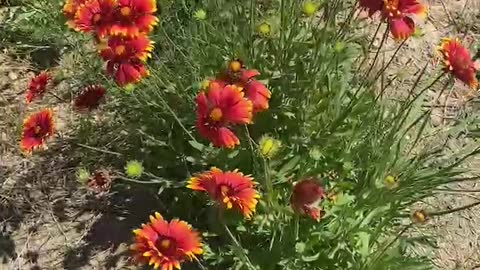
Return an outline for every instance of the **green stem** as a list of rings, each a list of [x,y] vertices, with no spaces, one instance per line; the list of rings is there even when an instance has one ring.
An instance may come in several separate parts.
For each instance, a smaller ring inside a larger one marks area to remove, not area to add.
[[[396,236],[393,240],[389,242],[375,258],[372,262],[371,265],[372,266],[376,265],[375,264],[383,255],[401,236],[411,227],[412,227],[413,223],[410,223],[410,224],[404,227]],[[365,267],[369,264],[364,264],[364,266],[360,269],[365,269]]]
[[[429,217],[437,216],[441,216],[445,215],[450,214],[461,211],[480,205],[480,199],[479,201],[463,206],[447,210],[443,211],[436,212],[430,213],[427,212]]]
[[[273,192],[273,186],[272,181],[270,175],[270,166],[269,161],[265,158],[263,158],[264,162],[264,170],[265,184],[267,195],[268,202],[271,207],[273,204],[273,195],[272,190]]]
[[[240,243],[233,234],[228,227],[224,219],[223,213],[223,209],[219,209],[219,220],[222,225],[223,225],[224,229],[230,240],[237,252],[243,259],[249,269],[255,270],[256,269],[248,257],[244,249]]]

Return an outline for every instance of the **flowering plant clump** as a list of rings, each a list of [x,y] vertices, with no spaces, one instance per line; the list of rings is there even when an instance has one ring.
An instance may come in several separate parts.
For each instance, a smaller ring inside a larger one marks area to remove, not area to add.
[[[156,203],[137,205],[148,214],[155,212],[145,224],[137,223],[131,242],[131,262],[163,270],[182,269],[283,269],[288,270],[321,269],[326,270],[349,269],[355,270],[428,268],[428,260],[410,251],[420,244],[414,227],[429,224],[428,218],[458,210],[413,209],[447,183],[465,181],[463,162],[480,153],[480,146],[473,144],[452,154],[432,150],[430,138],[441,131],[431,129],[429,123],[431,110],[418,114],[425,91],[436,90],[437,82],[445,81],[443,91],[454,82],[443,77],[447,73],[474,89],[478,88],[477,68],[469,52],[458,39],[444,39],[437,51],[443,62],[442,70],[436,70],[427,65],[421,70],[412,70],[418,77],[409,81],[409,92],[400,103],[382,94],[397,80],[384,75],[416,30],[416,18],[426,16],[427,6],[418,0],[303,1],[293,0],[231,1],[67,0],[59,12],[64,14],[69,29],[88,35],[92,39],[81,39],[69,49],[80,56],[73,77],[61,76],[63,80],[81,81],[81,91],[71,99],[73,107],[77,112],[91,112],[101,107],[109,112],[69,123],[73,127],[74,155],[80,153],[82,168],[97,167],[99,159],[112,170],[77,170],[77,178],[98,196],[114,200],[116,209],[135,203],[124,190],[132,191],[142,184]],[[26,118],[20,140],[21,151],[28,153],[42,147],[55,132],[53,109],[44,109]],[[29,103],[50,92],[51,73],[44,72],[32,79],[26,95]],[[379,18],[378,29],[370,41],[358,27],[366,21],[358,19],[359,9],[367,10],[371,19]],[[375,68],[380,52],[395,51],[390,61],[383,61],[379,72]],[[386,25],[384,35],[373,57],[370,51],[374,45],[382,25]],[[397,49],[386,48],[389,35],[402,44],[392,43]],[[84,50],[96,47],[95,62]],[[103,64],[107,80],[99,72],[98,61]],[[144,218],[139,211],[127,215]],[[156,212],[154,207],[162,207],[162,215]],[[370,65],[363,75],[364,62]],[[104,104],[108,88],[109,102]]]
[[[113,78],[119,86],[124,86],[137,83],[143,78],[150,74],[144,64],[153,49],[153,43],[147,36],[158,22],[158,18],[153,14],[157,11],[157,5],[155,0],[141,0],[137,1],[125,0],[92,0],[86,1],[82,4],[68,0],[64,6],[64,13],[68,20],[67,25],[73,25],[74,30],[85,33],[90,33],[94,35],[95,39],[101,46],[100,55],[107,63],[106,71]]]

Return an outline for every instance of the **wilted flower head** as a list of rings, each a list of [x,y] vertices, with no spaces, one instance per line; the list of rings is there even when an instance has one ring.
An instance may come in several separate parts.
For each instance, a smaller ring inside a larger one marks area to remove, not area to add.
[[[118,0],[118,5],[114,13],[114,22],[110,30],[110,35],[116,35],[134,37],[139,35],[142,33],[148,33],[153,30],[154,26],[158,24],[158,19],[154,14],[157,10],[157,5],[156,0]]]
[[[112,25],[112,19],[113,13],[116,9],[116,0],[89,0],[79,7],[76,13],[74,21],[75,29],[81,32],[88,33],[95,33],[98,37],[102,38],[106,36],[109,32]]]
[[[87,184],[95,193],[105,193],[109,191],[111,187],[112,182],[112,178],[107,170],[102,169],[100,170],[96,170],[90,178],[88,179]]]
[[[206,11],[203,9],[199,9],[195,11],[193,15],[196,20],[201,21],[202,21],[206,19],[207,15]]]
[[[259,144],[259,148],[260,152],[264,157],[269,159],[276,155],[278,152],[281,146],[281,141],[278,140],[269,136],[264,136],[260,139]]]
[[[442,56],[445,67],[445,71],[450,73],[457,78],[475,90],[478,86],[478,81],[476,77],[476,70],[475,65],[469,52],[461,43],[459,39],[444,38],[442,42],[438,49]]]
[[[75,98],[74,102],[74,106],[77,110],[82,111],[91,111],[95,109],[100,105],[103,100],[106,93],[106,91],[104,87],[100,85],[89,85],[91,86],[88,86]]]
[[[290,200],[293,210],[297,213],[302,215],[306,215],[317,221],[319,221],[323,214],[323,210],[319,206],[320,202],[325,198],[325,191],[315,178],[307,178],[309,179],[302,180],[295,184]]]
[[[206,192],[221,205],[228,209],[234,208],[240,211],[246,218],[250,218],[255,211],[256,205],[260,196],[255,188],[256,184],[250,176],[244,175],[237,170],[224,172],[217,168],[213,167],[210,171],[206,171],[191,178],[188,183],[187,187],[194,190]]]
[[[427,13],[427,7],[419,2],[418,0],[360,0],[360,6],[365,9],[367,9],[370,15],[372,15],[378,11],[380,11],[382,15],[389,23],[390,31],[395,39],[401,40],[406,39],[415,33],[415,22],[411,17],[414,15],[421,17],[425,17]]]
[[[165,220],[157,211],[154,216],[150,216],[150,222],[143,224],[141,228],[133,231],[135,235],[135,242],[130,248],[134,254],[134,260],[138,263],[151,265],[156,269],[166,270],[181,269],[180,264],[185,261],[196,259],[196,255],[203,254],[201,239],[199,233],[193,230],[191,226],[184,221],[174,219],[169,222]]]
[[[240,143],[237,137],[230,128],[235,125],[244,124],[249,124],[252,119],[252,103],[244,97],[244,95],[240,88],[232,85],[228,85],[223,87],[215,82],[210,83],[207,92],[201,91],[197,97],[197,127],[201,135],[209,140],[217,147],[233,148]]]
[[[45,109],[31,115],[24,120],[22,136],[20,144],[21,148],[24,152],[29,153],[36,149],[41,148],[45,145],[45,141],[52,136],[55,130],[54,122],[53,117],[53,111],[50,109]]]
[[[74,28],[75,24],[74,21],[76,13],[79,7],[87,1],[88,0],[66,0],[64,5],[63,8],[63,13],[64,15],[67,19],[67,25],[72,28]]]
[[[47,72],[43,71],[31,79],[29,83],[27,92],[26,93],[26,101],[27,103],[31,103],[34,99],[40,98],[46,93],[48,85],[52,79],[51,75]]]
[[[318,8],[318,4],[312,1],[305,1],[303,5],[303,13],[307,16],[311,16],[313,15],[317,12]]]
[[[137,178],[141,176],[143,172],[143,166],[141,162],[134,160],[130,160],[132,161],[128,161],[125,167],[125,171],[126,175],[133,178]]]
[[[412,218],[414,222],[421,224],[425,223],[428,219],[429,218],[427,212],[423,210],[417,210],[412,214]]]

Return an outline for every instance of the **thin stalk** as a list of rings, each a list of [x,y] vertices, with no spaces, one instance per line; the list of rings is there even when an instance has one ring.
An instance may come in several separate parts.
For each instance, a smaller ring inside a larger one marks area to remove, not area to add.
[[[365,80],[367,80],[367,79],[374,67],[379,55],[382,48],[385,42],[388,37],[389,29],[389,27],[387,26],[382,38],[381,42],[372,62],[365,76]],[[359,88],[361,88],[360,86]]]
[[[250,0],[250,29],[251,33],[250,42],[250,55],[251,59],[254,59],[255,50],[254,46],[255,34],[255,19],[256,13],[255,4],[255,0]]]
[[[158,92],[159,91],[155,91],[155,92],[160,100],[168,111],[169,111],[172,116],[180,126],[191,139],[192,141],[197,142],[197,141],[193,135],[191,133],[183,124],[171,107],[168,104],[165,100]]]
[[[377,36],[382,24],[382,22],[380,22],[377,27],[375,32],[367,48],[367,50],[365,56],[362,61],[358,66],[356,71],[354,75],[353,81],[355,81],[356,77],[366,60],[367,62],[369,52],[374,43],[375,39]]]
[[[438,188],[433,190],[433,191],[442,192],[461,193],[480,193],[480,189],[470,189],[472,190],[464,189],[457,189],[442,188]]]
[[[129,178],[122,176],[118,175],[114,177],[117,179],[124,180],[124,181],[136,183],[141,184],[166,184],[165,182],[155,181],[142,181]]]
[[[436,212],[430,213],[427,212],[429,217],[437,216],[441,216],[445,215],[450,214],[461,211],[480,205],[480,199],[479,201],[460,207],[447,210],[443,211]]]
[[[271,207],[273,204],[273,195],[272,193],[273,189],[272,180],[270,176],[270,166],[269,161],[265,158],[263,158],[264,164],[264,170],[265,184],[267,195],[268,201],[268,203]]]
[[[245,252],[239,241],[236,238],[230,230],[225,222],[222,209],[219,209],[219,213],[218,217],[220,222],[222,225],[232,244],[240,255],[241,255],[246,263],[249,269],[255,270],[256,269]]]
[[[391,57],[389,61],[377,74],[374,79],[372,83],[374,83],[384,72],[390,65],[393,61],[398,53],[405,43],[407,39],[405,39],[397,48],[394,53]]]
[[[49,94],[56,98],[60,101],[63,102],[68,102],[66,100],[60,97],[59,96],[52,92],[48,92]]]
[[[393,240],[389,242],[375,258],[372,262],[371,265],[373,266],[384,254],[404,233],[410,228],[412,227],[413,223],[410,223],[410,224],[404,227],[396,236]],[[367,265],[368,264],[364,264],[364,266],[360,269],[365,269],[365,268]]]

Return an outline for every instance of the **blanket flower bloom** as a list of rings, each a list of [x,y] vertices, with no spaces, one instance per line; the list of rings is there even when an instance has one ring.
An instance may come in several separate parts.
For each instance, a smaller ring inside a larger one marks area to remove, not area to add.
[[[23,152],[30,153],[34,150],[41,148],[45,145],[46,140],[53,135],[55,129],[53,117],[53,111],[50,109],[45,109],[31,115],[24,120],[23,127],[22,138],[21,136],[20,146]]]
[[[294,186],[292,194],[290,200],[292,208],[295,212],[301,215],[306,215],[317,221],[322,217],[323,211],[318,205],[326,196],[324,190],[317,180],[313,178],[308,178],[300,181]]]
[[[261,82],[255,78],[261,74],[256,70],[249,70],[244,67],[243,63],[239,60],[234,60],[229,63],[227,71],[214,81],[218,83],[223,86],[230,84],[235,85],[241,88],[244,93],[246,98],[252,101],[254,110],[254,112],[260,112],[265,110],[269,108],[269,101],[271,97],[271,93],[269,89]]]
[[[370,16],[371,16],[377,12],[381,12],[384,19],[388,20],[390,31],[395,39],[400,40],[405,40],[414,34],[416,27],[412,16],[417,16],[422,18],[426,17],[427,11],[427,7],[419,2],[418,0],[360,0],[360,6],[368,11]]]
[[[114,77],[118,85],[123,86],[133,83],[137,83],[144,77],[150,75],[143,62],[145,61],[150,57],[153,49],[153,42],[145,35],[141,35],[133,38],[111,37],[108,41],[107,45],[101,50],[100,54],[105,61],[107,61],[107,73]]]
[[[51,75],[48,73],[44,71],[32,78],[29,83],[27,92],[26,93],[26,101],[27,103],[31,103],[34,99],[40,98],[46,93],[48,84],[52,79]]]
[[[134,254],[134,260],[139,263],[152,265],[154,269],[168,270],[181,269],[180,263],[189,260],[197,259],[196,256],[203,253],[202,247],[201,238],[198,232],[192,229],[191,225],[178,219],[174,219],[169,222],[164,219],[157,211],[154,216],[150,215],[150,222],[146,224],[142,224],[142,227],[133,231],[135,235],[135,243],[130,248]]]
[[[463,46],[458,38],[453,39],[449,38],[445,38],[442,42],[438,49],[443,57],[444,66],[444,70],[471,87],[471,88],[476,89],[478,86],[478,81],[476,77],[476,70],[474,62],[468,50]]]
[[[251,217],[255,211],[256,206],[260,197],[259,193],[255,190],[256,184],[252,177],[243,174],[237,170],[224,172],[217,168],[213,167],[208,171],[204,172],[193,177],[189,181],[187,187],[193,190],[207,192],[210,196],[213,199],[228,209],[234,208],[240,211],[247,219]]]
[[[218,82],[211,82],[206,93],[204,91],[200,92],[196,99],[197,105],[197,127],[200,135],[208,139],[217,147],[221,147],[232,148],[240,144],[239,139],[229,127],[236,125],[247,124],[251,123],[253,107],[252,102],[244,98],[244,94],[240,88],[233,85],[229,85],[222,87]]]
[[[80,94],[75,98],[74,102],[74,106],[77,110],[82,111],[91,111],[97,108],[103,100],[106,93],[106,91],[104,87],[100,85],[91,85],[84,88]]]
[[[67,20],[67,25],[71,28],[75,28],[75,24],[74,21],[76,13],[79,7],[84,4],[87,0],[67,0],[64,5],[63,8],[63,13]]]
[[[116,35],[133,37],[137,36],[141,33],[148,33],[153,30],[154,26],[158,24],[158,18],[152,14],[157,11],[156,0],[118,0],[118,7],[114,14],[114,18],[115,22],[110,29],[110,34],[116,36]]]
[[[81,5],[76,12],[74,22],[76,30],[82,32],[87,33],[94,32],[100,38],[106,37],[108,35],[112,25],[112,15],[115,10],[117,5],[116,0],[90,0]]]

